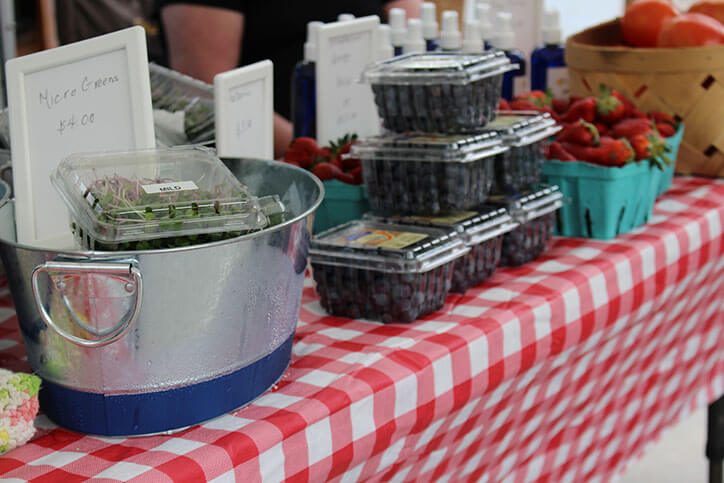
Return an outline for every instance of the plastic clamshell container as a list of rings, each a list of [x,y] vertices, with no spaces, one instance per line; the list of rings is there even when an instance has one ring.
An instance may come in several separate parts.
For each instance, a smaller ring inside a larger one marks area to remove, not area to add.
[[[382,214],[431,215],[452,211],[467,210],[478,206],[485,201],[493,183],[493,161],[496,155],[508,150],[497,133],[483,133],[472,135],[443,135],[437,136],[413,134],[370,137],[360,140],[352,146],[349,156],[361,159],[363,166],[363,175],[372,209]]]
[[[310,259],[322,307],[332,314],[353,318],[362,318],[386,322],[411,322],[442,307],[450,288],[455,261],[469,252],[458,232],[436,228],[377,222],[368,220],[354,220],[316,235],[311,242]]]
[[[456,262],[453,274],[451,292],[458,293],[464,293],[468,288],[481,284],[491,276],[497,267],[500,259],[503,236],[517,227],[518,223],[514,221],[505,208],[497,207],[487,207],[481,210],[457,212],[435,217],[421,217],[417,216],[405,217],[394,216],[387,218],[377,216],[373,214],[366,214],[365,218],[370,220],[433,227],[457,231],[471,251]]]
[[[396,132],[414,131],[427,132],[455,133],[475,131],[493,119],[501,93],[503,73],[516,68],[502,52],[494,51],[481,54],[467,54],[443,52],[411,53],[375,63],[363,72],[362,81],[371,84],[378,113],[386,129]]]
[[[183,111],[183,130],[187,141],[182,144],[198,144],[214,142],[215,136],[215,111],[213,86],[197,79],[154,63],[149,63],[149,74],[153,109],[171,112]],[[172,139],[161,138],[157,140],[164,145],[171,145]],[[163,126],[157,126],[157,131],[163,132]]]
[[[545,160],[544,149],[544,143],[561,129],[548,113],[544,113],[520,111],[516,112],[500,111],[494,121],[487,125],[484,129],[495,132],[502,136],[504,142],[510,149],[496,157],[494,166],[495,172],[493,191],[500,193],[515,193],[540,183],[542,166]]]
[[[210,150],[200,147],[181,147],[177,148],[141,150],[136,151],[74,154],[64,158],[51,176],[51,180],[70,210],[74,232],[83,248],[95,250],[128,250],[176,247],[219,240],[266,227],[268,219],[257,200],[232,174]],[[267,212],[274,214],[275,201],[271,199],[266,208]]]
[[[563,196],[557,186],[540,186],[533,190],[510,196],[498,196],[491,198],[490,202],[495,206],[504,206],[519,226],[504,235],[501,257],[501,265],[512,266],[519,266],[535,259],[545,252],[552,237],[556,219],[556,211],[563,206]]]

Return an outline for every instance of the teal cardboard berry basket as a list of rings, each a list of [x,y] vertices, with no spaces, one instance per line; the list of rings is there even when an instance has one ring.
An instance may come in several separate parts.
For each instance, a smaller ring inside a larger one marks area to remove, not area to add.
[[[352,220],[361,218],[363,214],[371,210],[366,189],[364,185],[354,185],[348,184],[335,180],[323,181],[325,192],[323,201],[315,213],[313,229],[314,233],[318,233],[327,229]]]
[[[558,186],[568,201],[559,211],[556,227],[556,235],[602,239],[611,239],[647,222],[650,219],[655,199],[670,186],[674,171],[674,165],[669,166],[663,171],[648,161],[632,163],[620,168],[600,166],[581,161],[565,162],[557,160],[549,160],[544,163],[542,172],[544,183]],[[669,155],[672,160],[676,158],[683,133],[683,127],[666,141],[671,148]]]

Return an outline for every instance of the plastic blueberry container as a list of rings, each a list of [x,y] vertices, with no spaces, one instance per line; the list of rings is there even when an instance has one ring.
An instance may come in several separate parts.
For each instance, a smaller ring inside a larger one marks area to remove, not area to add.
[[[508,266],[519,266],[535,259],[545,252],[553,235],[556,217],[556,212],[563,204],[563,196],[557,186],[539,186],[532,190],[509,196],[494,196],[488,201],[491,205],[505,207],[514,220],[519,223],[518,227],[504,235],[500,264]]]
[[[435,136],[418,134],[379,136],[362,139],[353,145],[349,156],[361,159],[363,166],[363,175],[372,209],[379,214],[434,215],[451,211],[467,210],[479,206],[488,197],[493,181],[493,161],[496,155],[508,150],[495,132],[470,135],[445,135]]]
[[[468,254],[457,260],[453,272],[451,292],[456,293],[464,293],[468,288],[481,284],[491,276],[497,267],[500,259],[503,236],[517,227],[518,223],[514,221],[505,208],[499,207],[485,207],[481,210],[457,212],[435,217],[399,217],[395,216],[387,218],[377,216],[373,214],[366,214],[364,218],[376,221],[384,221],[396,223],[435,227],[458,232],[470,250]]]
[[[71,214],[73,232],[83,248],[94,250],[133,250],[177,247],[220,240],[264,228],[269,222],[269,218],[283,216],[284,209],[277,197],[265,198],[263,210],[258,199],[251,194],[209,149],[196,146],[132,151],[74,154],[64,158],[51,176],[51,180],[65,202]]]
[[[501,51],[492,51],[481,54],[467,54],[443,52],[414,53],[395,57],[375,63],[363,72],[362,81],[371,84],[376,106],[384,127],[395,132],[417,131],[424,132],[456,133],[474,131],[494,119],[498,102],[501,95],[503,73],[516,68]]]
[[[369,220],[355,220],[325,231],[313,237],[310,248],[310,260],[322,307],[333,315],[381,321],[385,323],[399,322],[408,323],[442,307],[450,289],[455,261],[470,252],[456,231],[436,228],[377,222]]]
[[[548,113],[517,111],[519,112],[499,111],[496,119],[485,127],[484,130],[498,133],[510,149],[496,157],[494,165],[495,173],[493,191],[497,193],[515,193],[540,183],[542,166],[545,159],[543,148],[546,141],[561,129]]]

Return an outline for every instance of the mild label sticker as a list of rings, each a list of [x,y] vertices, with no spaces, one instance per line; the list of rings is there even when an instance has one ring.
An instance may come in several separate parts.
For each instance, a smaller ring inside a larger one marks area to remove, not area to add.
[[[197,190],[198,188],[196,184],[192,181],[180,181],[178,182],[160,183],[156,184],[142,185],[142,189],[148,194],[163,193],[191,190]]]

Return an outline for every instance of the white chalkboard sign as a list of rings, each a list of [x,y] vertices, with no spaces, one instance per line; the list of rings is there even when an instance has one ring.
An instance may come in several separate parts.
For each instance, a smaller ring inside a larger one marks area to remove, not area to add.
[[[16,215],[17,238],[20,243],[50,248],[67,248],[71,238],[68,215],[65,205],[50,183],[49,175],[63,158],[71,153],[80,152],[151,148],[155,146],[145,34],[142,27],[133,27],[120,31],[10,60],[6,64]]]
[[[331,23],[321,26],[319,31],[318,58],[316,64],[316,72],[317,140],[323,145],[348,133],[355,133],[362,137],[379,133],[379,122],[370,86],[359,81],[364,68],[376,60],[379,17],[369,16],[353,20]]]
[[[272,159],[274,154],[273,119],[273,65],[271,61],[266,60],[217,75],[214,79],[216,150],[220,157],[246,157]]]

